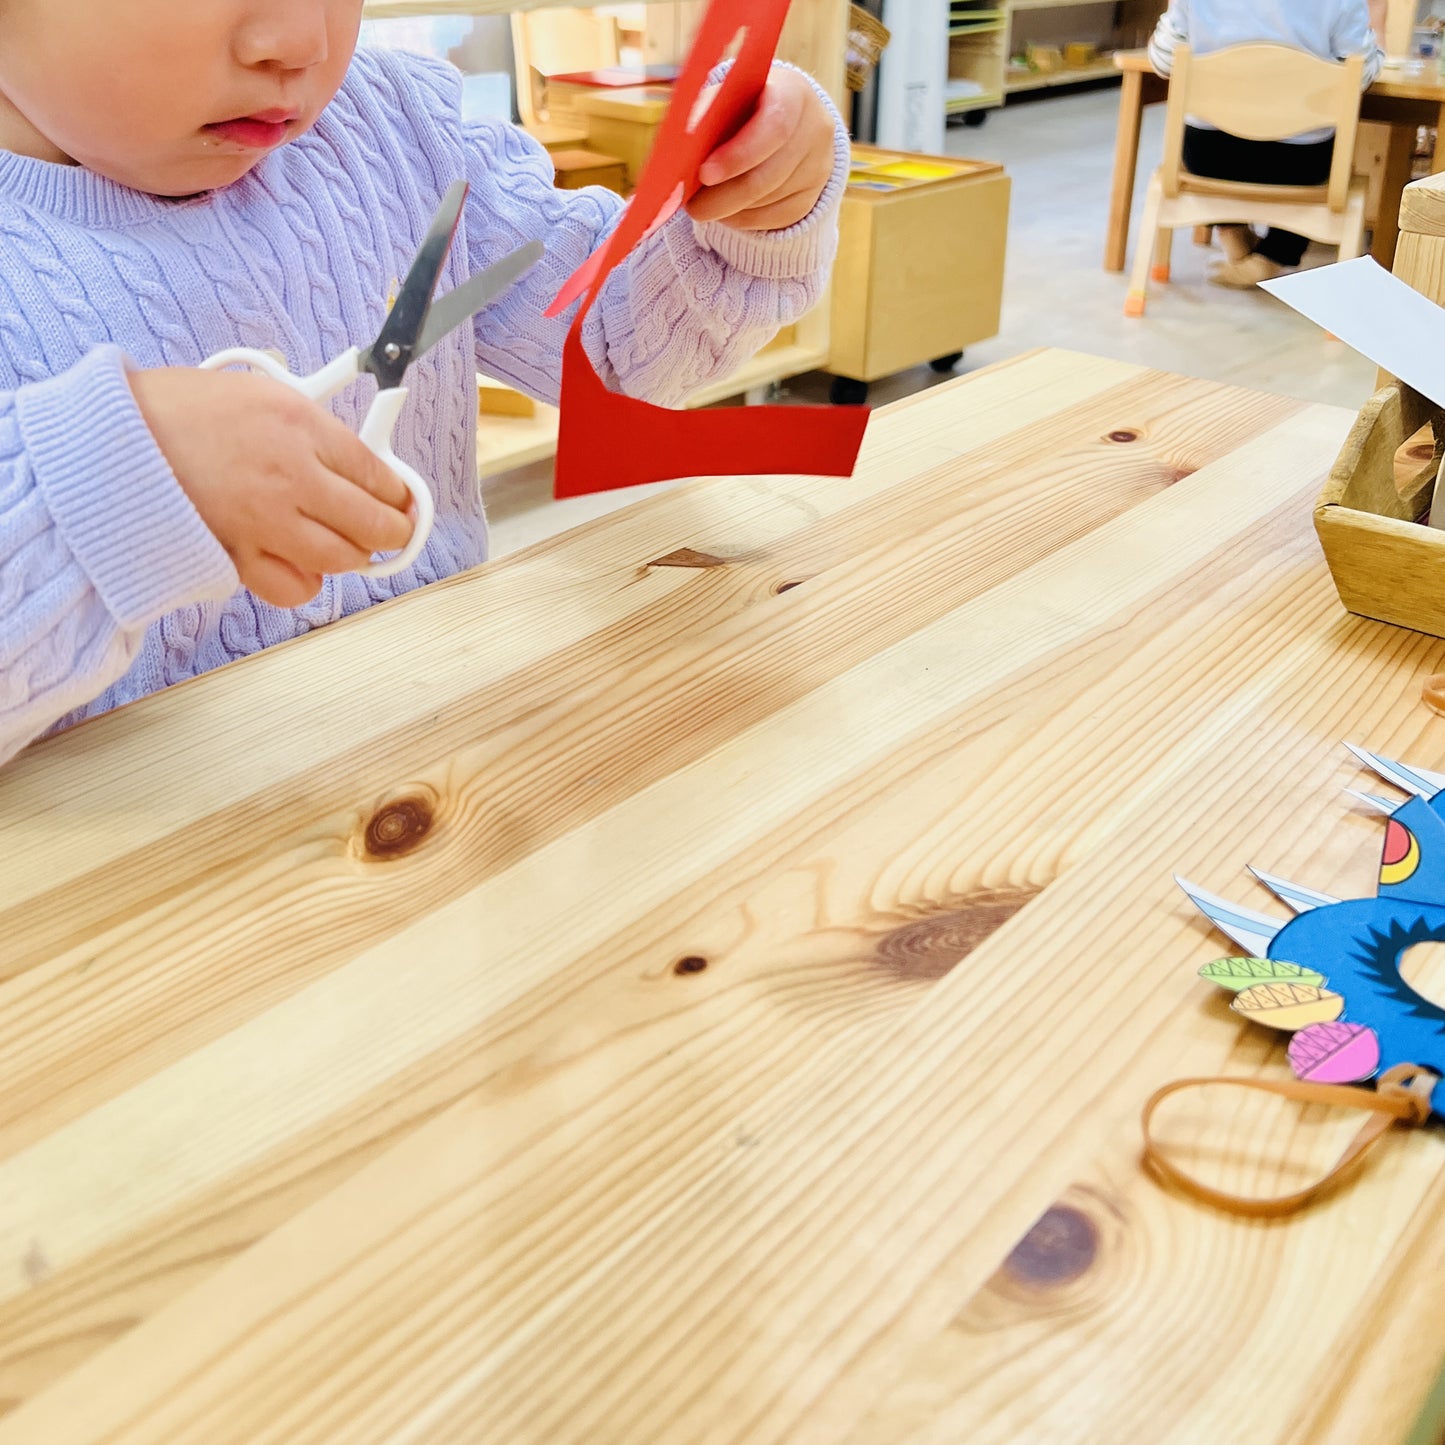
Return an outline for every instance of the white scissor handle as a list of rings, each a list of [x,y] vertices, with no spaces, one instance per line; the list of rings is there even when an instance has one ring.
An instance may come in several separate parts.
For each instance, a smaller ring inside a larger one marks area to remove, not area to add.
[[[426,544],[435,520],[435,501],[425,480],[395,454],[392,444],[395,427],[408,394],[404,387],[378,393],[361,429],[360,440],[404,483],[412,498],[415,517],[412,538],[401,551],[352,570],[359,576],[378,577],[392,576],[412,565]],[[200,369],[209,371],[239,365],[258,371],[323,405],[360,377],[360,350],[353,347],[318,372],[308,376],[296,376],[273,354],[250,348],[234,348],[220,352],[201,363]]]

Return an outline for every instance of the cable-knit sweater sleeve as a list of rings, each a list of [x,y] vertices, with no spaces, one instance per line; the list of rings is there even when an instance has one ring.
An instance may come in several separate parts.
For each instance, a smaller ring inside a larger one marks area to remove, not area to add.
[[[785,231],[746,233],[716,222],[696,223],[683,211],[642,244],[613,274],[584,323],[584,345],[599,375],[610,388],[665,406],[678,403],[707,382],[725,378],[816,303],[826,287],[837,245],[838,211],[848,171],[849,137],[835,111],[835,166],[825,192],[809,216]],[[484,372],[555,403],[560,385],[561,352],[574,312],[549,321],[542,314],[566,279],[609,234],[623,206],[619,196],[598,187],[566,192],[555,188],[551,160],[539,143],[517,127],[484,121],[466,126],[471,195],[467,214],[469,257],[473,270],[489,264],[530,238],[544,239],[548,256],[513,291],[478,317],[479,365]]]
[[[125,673],[152,623],[183,603],[228,596],[238,586],[234,568],[181,489],[139,413],[119,349],[103,346],[66,373],[0,395],[0,761],[4,761],[72,709],[92,699]]]

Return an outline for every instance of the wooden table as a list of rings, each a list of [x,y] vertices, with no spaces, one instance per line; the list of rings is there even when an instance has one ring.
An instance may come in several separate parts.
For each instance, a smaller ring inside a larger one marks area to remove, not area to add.
[[[1438,127],[1433,172],[1445,172],[1445,85],[1388,71],[1361,98],[1361,119],[1386,123],[1391,127],[1377,223],[1374,229],[1372,255],[1387,268],[1392,265],[1398,236],[1398,215],[1402,190],[1409,183],[1416,131],[1420,125]],[[1125,270],[1143,107],[1166,101],[1168,83],[1152,71],[1146,50],[1116,53],[1115,63],[1124,74],[1105,249],[1105,269],[1114,273]]]
[[[881,1442],[1385,1442],[1401,1438],[1445,1354],[1445,1153],[1436,1131],[1393,1137],[1349,1191],[1279,1226],[1226,1219],[1163,1192],[1137,1171],[1139,1104],[1164,1079],[1212,1070],[1285,1076],[1284,1050],[1193,977],[1223,947],[1172,886],[1172,868],[1247,900],[1246,862],[1339,893],[1371,878],[1380,832],[1340,791],[1365,782],[1340,740],[1441,767],[1445,726],[1418,703],[1420,675],[1445,668],[1445,644],[1344,615],[1310,532],[1310,501],[1350,422],[1344,412],[1051,351],[918,395],[878,415],[856,478],[703,481],[147,701],[34,749],[0,773],[0,1222],[0,1445],[105,1442]]]

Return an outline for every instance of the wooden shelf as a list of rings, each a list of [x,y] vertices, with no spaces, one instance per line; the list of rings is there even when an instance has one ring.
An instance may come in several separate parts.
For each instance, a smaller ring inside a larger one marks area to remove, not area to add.
[[[945,104],[945,111],[951,115],[964,113],[973,110],[1000,106],[1004,96],[998,92],[990,92],[981,95],[949,100]]]
[[[1119,79],[1120,73],[1111,60],[1094,66],[1062,70],[1057,72],[1024,76],[1005,76],[1005,94],[1088,82],[1103,79]]]
[[[538,402],[536,416],[520,417],[484,415],[479,418],[478,439],[478,472],[481,477],[487,477],[555,455],[558,439],[559,411],[555,408]]]
[[[1027,10],[1067,8],[1084,5],[1100,6],[1111,3],[1111,0],[1011,0],[1011,9],[1016,12]]]

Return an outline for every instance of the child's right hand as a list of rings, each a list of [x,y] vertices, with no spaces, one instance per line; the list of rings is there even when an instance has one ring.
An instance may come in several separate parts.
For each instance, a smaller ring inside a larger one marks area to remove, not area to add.
[[[274,380],[254,373],[171,368],[132,372],[130,382],[142,415],[185,492],[233,561],[243,585],[265,601],[284,609],[299,606],[318,594],[324,574],[350,571],[369,562],[374,552],[399,550],[412,538],[411,497],[403,483],[343,423],[311,401]]]

